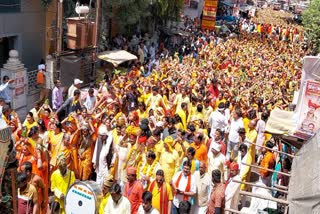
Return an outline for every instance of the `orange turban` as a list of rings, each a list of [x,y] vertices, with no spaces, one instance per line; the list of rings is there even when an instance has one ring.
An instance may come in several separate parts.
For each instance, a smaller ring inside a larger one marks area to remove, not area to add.
[[[131,166],[127,168],[127,174],[130,175],[136,175],[137,171],[136,168],[135,168]]]

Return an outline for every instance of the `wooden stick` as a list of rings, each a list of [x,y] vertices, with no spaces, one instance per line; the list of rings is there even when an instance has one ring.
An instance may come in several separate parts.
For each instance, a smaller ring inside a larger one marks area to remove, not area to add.
[[[289,177],[291,177],[291,175],[290,174],[279,171],[272,170],[267,168],[255,165],[250,164],[242,163],[244,165],[260,169],[267,170],[268,171],[277,173],[285,175]]]
[[[273,185],[277,188],[284,190],[288,190],[288,187],[277,184]]]
[[[233,180],[233,182],[238,183],[244,184],[257,187],[266,189],[278,191],[283,193],[288,194],[288,191],[281,189],[270,187],[265,186],[249,182],[245,182],[236,180]]]
[[[249,214],[247,213],[243,212],[233,209],[229,208],[225,208],[224,211],[227,211],[232,213],[241,214]]]
[[[279,199],[272,197],[259,194],[249,192],[245,191],[240,191],[240,194],[243,195],[251,197],[254,197],[266,200],[274,201],[275,202],[286,205],[289,205],[289,202],[286,200]]]
[[[253,143],[249,141],[245,141],[245,143],[247,143],[255,145],[259,147],[265,148],[271,151],[280,153],[281,154],[287,155],[293,158],[296,156],[293,155],[285,152],[274,150],[275,149],[271,149],[265,146],[261,146],[256,144],[257,143]]]
[[[18,207],[17,197],[18,199],[17,193],[16,182],[15,184],[16,180],[14,169],[10,169],[11,176],[12,180],[12,199],[13,209],[13,213],[16,214],[18,213],[18,208],[17,205]]]

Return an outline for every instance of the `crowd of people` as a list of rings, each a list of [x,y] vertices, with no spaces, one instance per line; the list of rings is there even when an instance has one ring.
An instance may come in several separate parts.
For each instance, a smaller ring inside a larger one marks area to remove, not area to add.
[[[98,213],[196,213],[224,213],[225,208],[237,210],[241,207],[239,189],[249,191],[251,186],[242,182],[250,182],[253,163],[262,167],[258,171],[259,181],[268,187],[277,184],[288,187],[289,177],[282,174],[272,173],[269,169],[289,173],[291,161],[290,156],[278,154],[276,150],[291,153],[291,148],[264,132],[271,109],[277,108],[289,110],[293,95],[300,85],[303,51],[301,46],[289,39],[275,39],[260,36],[266,31],[259,30],[252,33],[242,29],[241,36],[220,42],[213,32],[199,31],[186,39],[176,54],[167,57],[159,57],[167,50],[163,45],[146,47],[142,40],[137,48],[138,58],[127,75],[115,75],[100,83],[99,88],[90,87],[84,98],[81,92],[82,80],[76,79],[64,97],[60,81],[56,79],[52,94],[52,102],[36,102],[34,108],[28,112],[25,121],[21,121],[5,100],[1,98],[2,118],[12,128],[18,160],[18,177],[19,213],[65,213],[64,199],[70,186],[77,181],[95,180],[103,189],[103,196]],[[44,66],[39,66],[40,73],[44,73]],[[273,193],[276,197],[282,193]]]

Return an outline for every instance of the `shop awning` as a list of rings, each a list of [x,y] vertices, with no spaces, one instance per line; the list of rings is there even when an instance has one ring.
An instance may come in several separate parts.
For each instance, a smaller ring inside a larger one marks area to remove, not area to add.
[[[124,50],[115,50],[113,51],[106,51],[99,54],[98,57],[100,59],[111,63],[115,66],[117,67],[119,65],[127,61],[134,60],[138,59],[136,58],[138,57]]]

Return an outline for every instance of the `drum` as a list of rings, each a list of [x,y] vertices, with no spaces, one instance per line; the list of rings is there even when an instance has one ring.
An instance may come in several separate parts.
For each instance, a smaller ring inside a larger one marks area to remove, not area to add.
[[[69,189],[66,195],[65,202],[65,208],[66,214],[94,214],[98,213],[100,204],[102,197],[102,191],[100,185],[93,181],[83,181],[75,183],[74,183]]]

